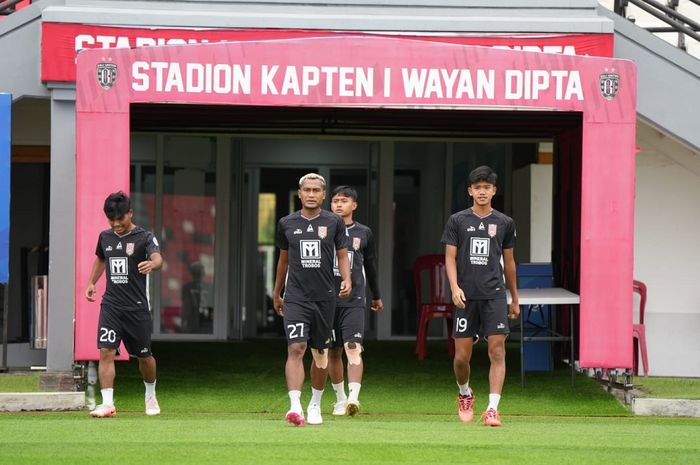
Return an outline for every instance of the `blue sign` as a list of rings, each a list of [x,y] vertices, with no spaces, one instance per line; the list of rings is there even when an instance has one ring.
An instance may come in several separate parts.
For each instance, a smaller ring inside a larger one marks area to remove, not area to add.
[[[7,284],[9,276],[9,237],[10,219],[9,215],[10,207],[10,162],[11,140],[11,95],[0,93],[0,283]]]

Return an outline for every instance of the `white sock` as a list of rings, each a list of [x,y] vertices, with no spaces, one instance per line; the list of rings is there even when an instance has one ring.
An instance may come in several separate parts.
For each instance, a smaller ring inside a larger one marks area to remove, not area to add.
[[[468,380],[465,384],[461,384],[457,383],[459,388],[460,395],[465,396],[471,396],[472,392],[469,386],[469,382]]]
[[[114,405],[113,398],[113,388],[103,388],[105,389],[101,389],[102,400],[102,404],[105,405],[112,406]]]
[[[314,404],[320,405],[321,403],[321,399],[324,391],[323,389],[319,390],[316,389],[312,387],[312,397],[309,405]]]
[[[489,403],[487,409],[492,409],[496,410],[498,409],[498,405],[502,395],[494,393],[490,393],[489,396]]]
[[[339,382],[341,383],[336,384],[332,384],[333,390],[334,390],[336,395],[336,399],[338,402],[347,400],[347,397],[345,393],[344,386],[344,381]]]
[[[349,391],[348,400],[353,401],[358,401],[360,391],[361,387],[361,383],[351,382],[349,382],[348,385]]]
[[[147,398],[151,397],[155,397],[156,393],[155,392],[156,382],[155,379],[153,383],[149,383],[144,381],[145,389],[145,397]]]
[[[301,395],[301,391],[297,390],[290,390],[288,393],[290,400],[290,411],[301,412],[302,410],[300,399]]]

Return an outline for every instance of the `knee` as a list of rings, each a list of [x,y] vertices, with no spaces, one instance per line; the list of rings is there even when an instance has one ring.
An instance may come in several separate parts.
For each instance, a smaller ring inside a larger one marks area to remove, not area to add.
[[[324,370],[328,367],[328,349],[311,349],[313,359],[315,364],[319,369]]]
[[[106,362],[108,363],[114,361],[115,356],[116,354],[116,350],[114,349],[101,348],[99,352],[100,356],[100,362]]]
[[[501,363],[505,361],[505,347],[502,345],[497,345],[499,346],[489,347],[489,358],[492,363]]]
[[[293,359],[302,359],[307,347],[306,343],[296,343],[288,345],[288,358]]]
[[[356,342],[348,342],[344,345],[347,358],[350,365],[360,365],[362,362],[361,354],[363,349],[361,344]]]

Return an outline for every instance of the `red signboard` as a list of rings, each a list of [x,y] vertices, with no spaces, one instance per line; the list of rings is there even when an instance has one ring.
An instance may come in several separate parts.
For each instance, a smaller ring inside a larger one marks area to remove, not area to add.
[[[631,367],[632,282],[635,130],[636,114],[636,67],[630,60],[517,51],[395,38],[352,35],[108,50],[88,50],[78,54],[76,90],[76,360],[87,360],[97,356],[94,341],[97,314],[81,296],[93,257],[86,252],[105,223],[98,214],[108,192],[129,187],[130,131],[130,108],[133,103],[165,102],[191,104],[308,107],[324,107],[452,109],[460,111],[525,110],[520,113],[526,121],[530,109],[582,113],[580,155],[581,159],[580,328],[580,367]]]
[[[41,75],[42,81],[53,81],[70,82],[75,81],[75,59],[77,51],[84,49],[136,48],[146,46],[195,44],[234,41],[345,36],[362,36],[391,37],[409,40],[483,46],[515,50],[607,57],[613,56],[613,34],[472,34],[441,36],[386,35],[309,30],[262,29],[173,29],[110,27],[79,24],[43,22],[42,27],[42,46]]]

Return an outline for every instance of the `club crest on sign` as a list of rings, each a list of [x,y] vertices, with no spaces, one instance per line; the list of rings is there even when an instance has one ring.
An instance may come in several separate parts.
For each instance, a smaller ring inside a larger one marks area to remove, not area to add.
[[[488,235],[491,237],[495,237],[497,233],[497,225],[495,224],[489,224],[488,227]]]
[[[117,76],[117,65],[112,63],[97,63],[97,78],[98,82],[104,90],[109,90],[113,86],[116,80]]]
[[[600,89],[602,96],[608,100],[612,100],[617,94],[619,90],[619,74],[611,73],[600,74],[599,81]]]
[[[327,227],[325,226],[319,226],[318,229],[318,236],[319,238],[324,239],[327,235]]]
[[[130,256],[134,253],[134,243],[127,243],[126,246],[126,253],[129,257]]]
[[[357,237],[354,237],[353,240],[353,249],[356,251],[360,249],[361,245],[361,238]]]

